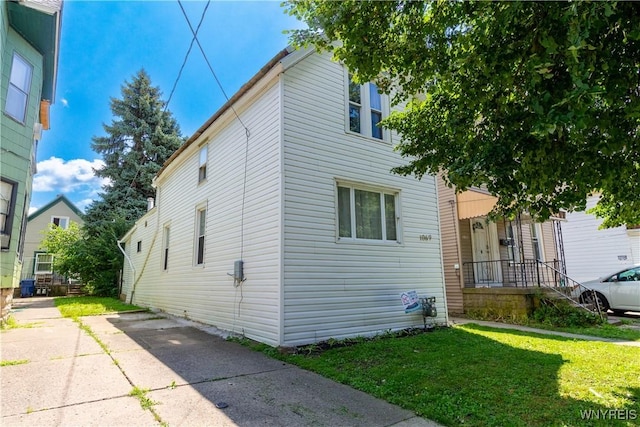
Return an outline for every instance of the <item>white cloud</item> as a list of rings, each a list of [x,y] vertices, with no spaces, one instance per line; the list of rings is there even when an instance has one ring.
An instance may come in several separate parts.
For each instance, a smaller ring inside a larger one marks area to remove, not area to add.
[[[109,183],[108,179],[98,177],[94,175],[93,169],[99,169],[104,167],[104,162],[98,158],[91,161],[84,159],[75,159],[66,161],[56,157],[52,157],[37,164],[37,173],[34,177],[33,186],[33,192],[46,192],[55,191],[63,194],[70,193],[79,193],[94,197],[100,191],[102,186]]]
[[[68,107],[68,100],[66,98],[62,98],[61,101],[61,102],[64,107]]]

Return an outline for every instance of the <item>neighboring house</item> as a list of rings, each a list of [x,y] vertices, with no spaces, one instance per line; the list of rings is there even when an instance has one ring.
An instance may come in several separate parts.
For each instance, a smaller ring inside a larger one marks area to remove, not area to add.
[[[509,294],[509,288],[526,288],[541,285],[558,286],[560,282],[555,270],[563,271],[561,246],[562,236],[560,225],[561,218],[555,218],[543,223],[534,222],[529,215],[522,214],[513,220],[488,221],[487,215],[492,209],[497,199],[487,192],[477,188],[458,193],[440,178],[438,184],[441,234],[443,242],[443,262],[449,313],[465,313],[481,304],[497,300],[499,293]],[[483,294],[482,301],[477,300],[475,294]],[[475,288],[491,288],[491,290],[474,291]]]
[[[598,229],[603,222],[594,215],[583,212],[572,212],[567,214],[567,222],[563,225],[564,247],[566,259],[567,274],[580,282],[591,280],[614,273],[631,265],[640,265],[640,227],[623,226],[607,229]],[[593,208],[599,200],[599,196],[592,196],[587,199],[587,210]]]
[[[405,162],[393,148],[399,136],[374,125],[389,113],[389,100],[371,84],[352,84],[345,66],[311,50],[283,50],[255,75],[166,162],[155,178],[156,203],[122,239],[126,253],[122,298],[139,305],[151,307],[235,332],[273,346],[294,346],[328,339],[366,335],[424,325],[421,312],[405,314],[401,293],[415,289],[420,297],[435,297],[438,316],[433,321],[442,325],[447,321],[435,179],[426,175],[422,180],[390,173],[391,168]]]
[[[82,225],[83,221],[79,209],[63,195],[59,195],[46,205],[29,215],[27,221],[25,237],[22,274],[21,279],[36,279],[36,283],[49,286],[62,284],[66,279],[53,271],[53,255],[47,253],[40,247],[45,234],[50,229],[51,224],[66,229],[73,222]]]
[[[18,287],[21,275],[26,217],[31,195],[32,178],[35,171],[36,146],[41,137],[41,131],[49,128],[49,105],[54,101],[61,19],[62,0],[1,1],[0,6],[0,64],[1,68],[0,105],[2,112],[0,116],[0,280],[3,319],[7,314],[12,302],[13,288]]]

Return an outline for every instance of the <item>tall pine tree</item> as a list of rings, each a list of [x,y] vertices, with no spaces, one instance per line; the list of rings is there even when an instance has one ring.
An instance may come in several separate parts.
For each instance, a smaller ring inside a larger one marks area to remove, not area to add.
[[[177,123],[170,112],[165,110],[166,103],[162,100],[160,88],[151,86],[150,76],[141,69],[130,82],[125,82],[121,89],[122,99],[111,98],[111,110],[114,117],[110,125],[103,125],[107,135],[93,137],[92,148],[102,155],[106,167],[95,171],[96,175],[110,180],[109,184],[105,185],[99,199],[89,206],[84,216],[83,239],[78,243],[84,258],[84,262],[91,266],[81,277],[91,293],[99,295],[116,295],[118,287],[118,277],[123,264],[123,257],[117,246],[117,241],[146,210],[147,198],[156,196],[151,181],[163,164],[184,141]]]
[[[149,75],[141,69],[130,82],[126,82],[121,89],[122,99],[111,98],[111,110],[114,116],[110,125],[103,125],[107,136],[97,136],[93,138],[92,148],[103,156],[105,167],[95,171],[96,175],[110,180],[110,184],[104,186],[101,200],[95,201],[87,210],[84,221],[89,229],[106,221],[121,220],[130,225],[146,211],[147,197],[155,197],[155,192],[151,185],[152,179],[164,163],[183,142],[179,126],[169,111],[165,111],[165,103],[161,98],[161,90],[157,87],[152,87]]]

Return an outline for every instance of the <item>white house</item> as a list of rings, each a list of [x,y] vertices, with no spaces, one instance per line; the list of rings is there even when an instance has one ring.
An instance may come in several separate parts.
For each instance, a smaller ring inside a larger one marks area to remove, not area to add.
[[[420,297],[435,297],[438,314],[434,321],[442,325],[447,320],[435,178],[427,175],[422,180],[391,174],[390,169],[405,162],[393,149],[399,137],[374,125],[390,112],[389,100],[371,84],[350,84],[348,71],[328,55],[309,50],[285,50],[277,54],[188,140],[164,165],[154,180],[157,192],[155,204],[121,240],[126,252],[122,297],[135,304],[151,307],[228,330],[274,346],[294,346],[329,339],[371,334],[424,325],[420,312],[406,314],[400,296],[403,291],[416,290]]]
[[[567,274],[572,278],[580,282],[595,279],[605,275],[612,274],[629,266],[640,264],[640,228],[623,226],[607,229],[598,229],[603,222],[594,215],[583,212],[573,212],[566,215],[567,222],[562,225]],[[599,196],[592,196],[587,199],[587,210],[593,208],[599,200]]]

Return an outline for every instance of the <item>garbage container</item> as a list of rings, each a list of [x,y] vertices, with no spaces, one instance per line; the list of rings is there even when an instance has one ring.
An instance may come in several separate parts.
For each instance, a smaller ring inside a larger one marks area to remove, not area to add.
[[[35,279],[24,279],[20,281],[21,291],[21,297],[26,297],[33,296],[35,293]]]

